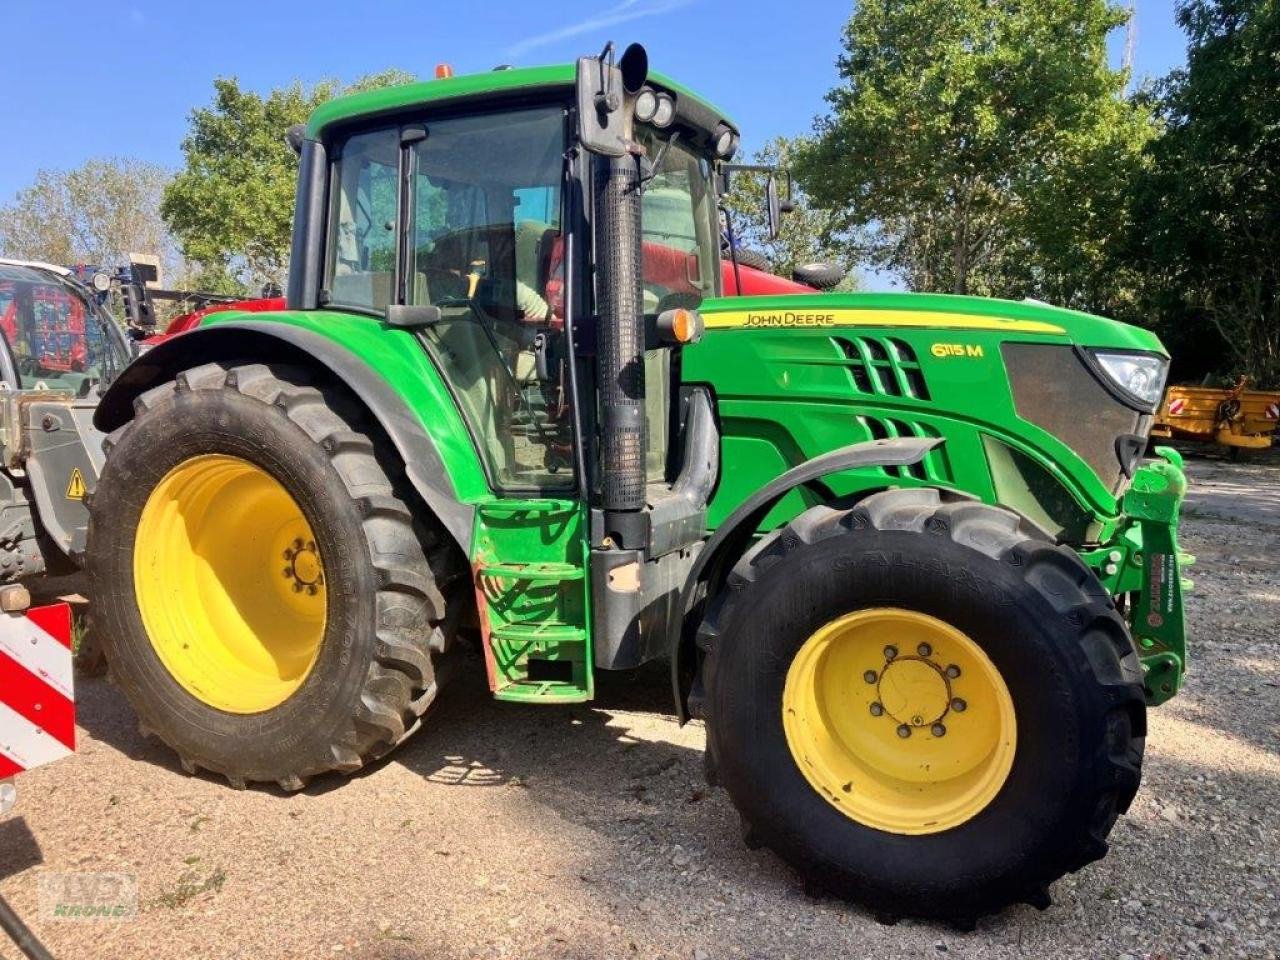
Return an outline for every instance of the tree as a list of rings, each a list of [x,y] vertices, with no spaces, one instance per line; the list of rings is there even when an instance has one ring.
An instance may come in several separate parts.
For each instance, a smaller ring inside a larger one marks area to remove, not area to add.
[[[879,267],[898,272],[912,289],[1013,296],[1047,296],[1079,306],[1095,306],[1117,295],[1105,282],[1109,239],[1126,208],[1127,185],[1140,167],[1143,147],[1154,131],[1148,110],[1124,97],[1126,75],[1107,65],[1106,37],[1125,17],[1109,0],[1044,0],[1019,5],[978,0],[861,0],[847,25],[839,67],[842,83],[827,96],[832,112],[818,122],[814,137],[799,146],[796,168],[808,193],[820,207],[848,211],[862,255]]]
[[[766,181],[763,175],[743,172],[735,175],[726,203],[734,218],[735,237],[739,246],[759,251],[767,257],[773,273],[788,277],[797,265],[816,262],[834,263],[843,268],[847,277],[841,289],[854,289],[857,284],[853,246],[845,225],[845,217],[833,211],[816,208],[798,184],[793,184],[792,197],[794,209],[782,216],[778,238],[769,237],[766,203]],[[791,162],[793,143],[785,138],[776,137],[755,153],[752,163],[774,166],[785,172]],[[785,198],[786,176],[781,176],[777,185]]]
[[[1166,132],[1150,147],[1151,168],[1136,195],[1134,221],[1137,226],[1136,261],[1157,284],[1157,301],[1174,338],[1210,346],[1220,333],[1236,372],[1248,374],[1259,387],[1280,386],[1280,94],[1280,3],[1275,0],[1182,0],[1176,18],[1190,40],[1186,68],[1175,71],[1162,83],[1160,104]]]
[[[410,82],[415,78],[404,71],[390,70],[361,78],[344,89],[337,81],[324,81],[308,89],[297,82],[263,96],[243,89],[235,78],[215,79],[213,103],[192,111],[189,132],[182,144],[186,164],[165,192],[162,208],[163,218],[181,242],[186,257],[200,265],[202,275],[217,279],[221,287],[237,283],[251,291],[268,284],[285,285],[298,159],[283,137],[290,126],[304,122],[315,108],[336,95]]]
[[[92,159],[80,167],[69,171],[40,170],[32,185],[20,191],[11,204],[0,209],[0,249],[8,256],[65,265],[84,263],[112,268],[126,263],[130,253],[157,254],[170,277],[180,269],[176,246],[159,213],[162,194],[171,174],[159,166],[127,158]]]

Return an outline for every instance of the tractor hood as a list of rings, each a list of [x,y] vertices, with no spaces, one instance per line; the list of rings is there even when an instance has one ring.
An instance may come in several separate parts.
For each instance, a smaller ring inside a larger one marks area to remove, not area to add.
[[[1019,340],[1043,337],[1084,347],[1169,354],[1151,331],[1097,316],[1029,300],[1017,301],[950,295],[898,293],[850,293],[707,299],[700,308],[707,330],[868,327],[1007,332]]]

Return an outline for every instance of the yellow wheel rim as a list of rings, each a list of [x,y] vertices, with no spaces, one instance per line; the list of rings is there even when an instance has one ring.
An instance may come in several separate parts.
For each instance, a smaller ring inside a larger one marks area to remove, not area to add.
[[[935,617],[898,608],[872,608],[845,615],[823,626],[804,643],[788,670],[782,702],[785,735],[794,760],[809,783],[830,803],[856,822],[891,833],[913,835],[939,833],[964,823],[986,808],[999,792],[1012,768],[1016,745],[1016,721],[1010,692],[992,661],[969,636]]]
[[[138,608],[152,647],[172,677],[188,692],[211,707],[237,714],[257,713],[280,705],[302,685],[317,659],[326,626],[325,570],[313,533],[296,501],[274,477],[245,459],[220,454],[195,457],[176,466],[154,488],[143,509],[135,536],[134,577]]]

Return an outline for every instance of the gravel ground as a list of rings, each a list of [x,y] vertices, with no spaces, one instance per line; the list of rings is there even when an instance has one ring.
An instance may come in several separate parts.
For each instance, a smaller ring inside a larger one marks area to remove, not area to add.
[[[823,958],[832,956],[1125,958],[1276,957],[1280,944],[1280,838],[1275,827],[1280,790],[1280,454],[1241,464],[1201,458],[1188,460],[1193,484],[1184,530],[1185,548],[1200,556],[1189,611],[1194,668],[1183,695],[1151,715],[1144,784],[1129,815],[1116,826],[1109,857],[1055,884],[1051,909],[1014,908],[967,933],[911,921],[887,928],[856,907],[806,898],[791,873],[766,851],[746,851],[728,798],[702,785],[702,727],[679,728],[669,712],[665,669],[605,681],[590,708],[542,710],[493,703],[484,697],[481,672],[452,687],[426,730],[393,757],[348,781],[327,780],[296,796],[268,790],[233,791],[220,781],[184,776],[167,748],[138,734],[128,706],[104,681],[82,681],[80,755],[21,778],[18,808],[0,827],[0,892],[28,918],[57,956],[66,958],[537,957]],[[142,909],[126,920],[57,920],[39,912],[38,881],[43,872],[119,871],[136,876]]]

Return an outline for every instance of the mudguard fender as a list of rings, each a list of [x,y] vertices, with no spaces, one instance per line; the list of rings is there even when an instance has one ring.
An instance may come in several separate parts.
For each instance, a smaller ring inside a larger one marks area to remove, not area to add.
[[[465,553],[469,551],[474,511],[471,505],[460,501],[436,444],[419,419],[383,376],[363,359],[330,338],[301,327],[275,322],[236,321],[198,328],[166,340],[131,362],[101,398],[93,424],[104,433],[109,433],[133,419],[133,400],[143,392],[173,377],[179,371],[203,363],[226,360],[318,364],[350,389],[379,423],[403,460],[407,477],[429,508],[434,512]]]

